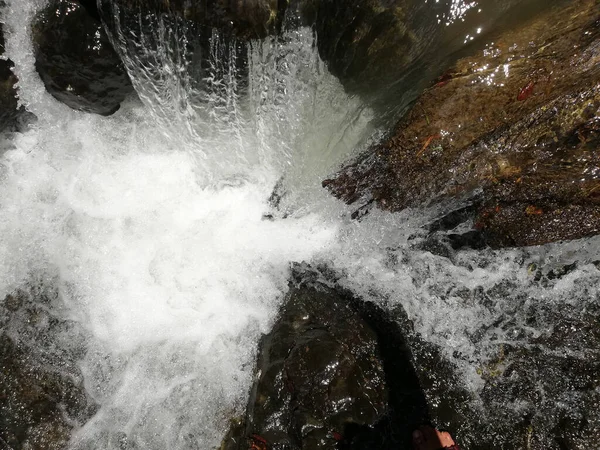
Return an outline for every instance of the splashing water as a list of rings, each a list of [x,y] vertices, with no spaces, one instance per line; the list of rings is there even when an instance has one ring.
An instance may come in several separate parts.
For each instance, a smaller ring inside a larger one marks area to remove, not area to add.
[[[340,284],[391,309],[401,305],[421,338],[434,345],[455,365],[477,408],[490,409],[478,398],[485,386],[479,368],[497,353],[500,344],[531,346],[554,326],[549,312],[570,308],[563,315],[574,320],[600,301],[597,288],[598,239],[521,250],[462,252],[445,258],[414,246],[425,239],[421,228],[440,213],[440,209],[410,210],[395,215],[374,211],[362,222],[348,220],[349,211],[320,189],[320,181],[369,139],[373,113],[357,99],[348,97],[317,56],[310,30],[291,31],[282,39],[266,39],[246,47],[213,33],[204,67],[189,57],[189,25],[152,18],[144,26],[155,34],[135,37],[145,45],[132,46],[118,29],[113,36],[143,104],[132,100],[109,118],[74,112],[48,95],[35,72],[28,23],[41,2],[12,2],[4,12],[8,29],[7,54],[15,63],[22,102],[40,119],[30,131],[14,135],[1,161],[0,214],[0,297],[43,276],[57,284],[59,295],[52,314],[77,323],[81,334],[55,337],[58,346],[79,338],[87,350],[79,363],[84,376],[86,389],[100,408],[93,418],[74,434],[72,448],[123,448],[124,443],[147,449],[212,448],[218,445],[231,417],[241,413],[250,383],[258,338],[268,330],[287,288],[290,262],[326,263],[341,274]],[[578,261],[578,269],[543,286],[526,270],[532,264],[556,267]],[[557,350],[581,359],[591,350],[582,343]],[[283,195],[276,211],[268,200],[276,186]],[[247,53],[247,67],[238,65],[240,48]]]

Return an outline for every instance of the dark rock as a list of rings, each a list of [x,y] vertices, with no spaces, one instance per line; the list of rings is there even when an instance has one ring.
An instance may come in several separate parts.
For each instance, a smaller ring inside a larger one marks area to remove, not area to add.
[[[54,450],[65,448],[74,428],[86,422],[95,413],[95,406],[83,388],[83,378],[76,364],[77,354],[64,349],[59,351],[52,337],[54,332],[67,330],[71,326],[66,322],[50,316],[47,306],[53,300],[43,291],[35,289],[29,292],[19,291],[6,297],[0,304],[0,314],[4,320],[0,325],[0,366],[2,374],[0,378],[0,443],[11,449]]]
[[[597,412],[600,405],[600,397],[598,393],[600,364],[597,358],[579,358],[572,350],[570,355],[565,353],[564,345],[560,345],[561,350],[553,354],[547,350],[547,336],[542,336],[529,348],[504,346],[497,360],[492,362],[481,371],[486,383],[481,399],[488,405],[490,414],[496,421],[498,434],[502,436],[502,448],[563,449],[574,450],[595,448],[600,431],[600,423]],[[580,330],[589,345],[590,335],[589,330]],[[570,342],[573,338],[571,331],[562,335]],[[574,329],[577,324],[567,324]]]
[[[102,0],[102,11],[111,10],[116,6],[120,10],[125,10],[130,13],[149,14],[166,14],[189,20],[201,26],[215,28],[245,40],[261,38],[274,33],[279,27],[283,18],[283,11],[287,2],[275,0],[218,0],[208,2],[204,0]]]
[[[382,114],[388,115],[389,110],[402,111],[425,86],[427,82],[436,76],[455,58],[454,54],[465,46],[464,35],[471,33],[476,26],[486,32],[504,16],[521,19],[529,14],[528,4],[540,1],[532,0],[483,0],[476,2],[465,2],[461,4],[462,12],[457,14],[455,2],[426,2],[418,0],[292,0],[288,18],[293,10],[300,18],[299,22],[313,26],[317,37],[316,42],[321,58],[326,62],[329,69],[342,83],[350,93],[360,95]]]
[[[74,109],[104,115],[109,115],[115,112],[126,97],[134,91],[132,85],[121,61],[108,39],[98,18],[91,15],[85,7],[75,0],[52,0],[48,6],[38,14],[33,23],[32,31],[37,70],[49,93],[62,102]]]
[[[494,247],[536,245],[563,239],[573,239],[597,234],[600,230],[599,128],[600,120],[600,23],[597,1],[586,1],[562,4],[511,30],[498,35],[482,55],[462,58],[433,86],[424,92],[413,107],[387,137],[323,184],[337,196],[349,203],[374,201],[379,207],[394,211],[452,199],[463,200],[477,198],[475,228],[481,232],[485,241]]]
[[[33,120],[33,115],[27,111],[23,106],[18,107],[18,93],[15,84],[19,81],[11,69],[14,64],[10,59],[0,59],[0,132],[5,130],[14,131],[21,130],[29,122]],[[4,55],[5,47],[3,27],[0,21],[0,56]]]
[[[383,1],[375,0],[342,2],[330,0],[308,2],[313,8],[305,7],[305,14],[314,16],[315,29],[318,37],[317,43],[321,57],[327,62],[329,70],[342,81],[345,86],[353,92],[358,86],[373,85],[382,86],[399,79],[402,73],[431,47],[438,36],[436,16],[443,9],[424,2],[409,0]]]
[[[395,322],[373,304],[361,302],[346,292],[304,279],[299,285],[292,287],[273,329],[261,342],[257,368],[257,379],[252,389],[246,415],[229,433],[223,444],[222,449],[246,449],[253,444],[258,448],[291,449],[349,448],[360,449],[393,449],[410,448],[411,431],[418,425],[428,421],[427,405],[412,363],[410,352]]]

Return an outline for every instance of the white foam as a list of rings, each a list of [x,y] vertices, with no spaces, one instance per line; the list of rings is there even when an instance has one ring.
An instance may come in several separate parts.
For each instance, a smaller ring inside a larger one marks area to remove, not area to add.
[[[146,449],[211,448],[217,445],[231,418],[242,411],[250,381],[258,336],[267,330],[287,289],[290,261],[325,262],[345,275],[340,282],[362,296],[386,306],[402,305],[421,337],[435,344],[468,375],[467,382],[475,393],[483,384],[474,370],[496,352],[500,342],[528,342],[527,336],[513,337],[513,331],[527,331],[518,308],[573,304],[583,307],[594,298],[582,288],[594,290],[596,269],[587,265],[546,289],[533,283],[523,261],[543,261],[596,256],[598,246],[576,243],[525,250],[465,252],[450,259],[412,248],[409,239],[436,211],[407,211],[396,215],[375,211],[361,222],[347,221],[347,210],[320,188],[320,181],[367,137],[372,112],[347,95],[319,60],[307,30],[289,36],[286,45],[271,40],[252,47],[249,106],[235,110],[240,119],[201,123],[204,128],[218,124],[210,138],[188,132],[194,115],[163,120],[176,110],[147,99],[145,107],[133,100],[108,119],[73,111],[48,96],[34,70],[27,23],[39,2],[12,0],[5,15],[8,28],[7,51],[20,75],[21,99],[40,119],[31,131],[14,136],[13,149],[2,156],[0,194],[0,297],[42,273],[57,275],[64,314],[88,331],[87,352],[81,364],[87,389],[100,406],[98,414],[73,437],[73,448],[122,448],[126,440]],[[272,210],[267,200],[280,177],[286,194],[280,205],[288,216],[271,221],[262,218]],[[480,299],[476,290],[487,291],[506,281],[516,284],[516,294]]]
[[[335,242],[338,224],[287,199],[289,218],[274,221],[263,218],[272,208],[268,201],[276,182],[289,166],[310,172],[305,151],[283,151],[282,147],[310,135],[314,139],[315,130],[297,127],[274,133],[277,124],[268,118],[280,114],[276,107],[295,112],[298,122],[306,123],[305,114],[314,98],[305,93],[278,105],[262,104],[262,119],[238,121],[218,130],[208,139],[174,139],[187,133],[179,120],[157,128],[156,110],[132,101],[110,118],[79,113],[57,103],[45,91],[34,69],[27,23],[38,4],[13,2],[6,12],[8,53],[15,62],[24,104],[41,118],[28,133],[14,135],[13,149],[3,155],[0,200],[0,296],[28,283],[34,274],[49,273],[58,278],[62,313],[86,330],[88,351],[81,365],[88,391],[101,407],[97,415],[73,437],[73,447],[118,448],[126,437],[145,449],[184,448],[194,444],[204,449],[217,445],[231,417],[240,411],[250,384],[258,337],[267,330],[287,289],[291,261],[309,261],[323,253]],[[346,110],[326,124],[320,123],[318,133],[327,133],[345,120]],[[344,96],[342,88],[329,80],[330,96]],[[321,177],[312,177],[312,183],[317,187]],[[295,92],[313,87],[297,85]],[[317,167],[326,171],[322,157]],[[314,60],[312,50],[304,53]]]

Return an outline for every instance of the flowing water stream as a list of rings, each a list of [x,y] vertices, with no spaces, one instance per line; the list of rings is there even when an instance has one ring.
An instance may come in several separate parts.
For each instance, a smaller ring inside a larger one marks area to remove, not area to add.
[[[1,325],[15,338],[52,355],[72,347],[83,348],[77,360],[87,392],[99,406],[96,415],[72,436],[72,448],[130,448],[177,449],[218,447],[231,417],[242,412],[251,380],[258,338],[268,330],[286,291],[291,262],[304,262],[333,268],[344,287],[391,310],[404,308],[420,340],[437,349],[454,368],[453,382],[468,394],[465,408],[476,412],[490,439],[503,442],[505,430],[486,415],[500,409],[530,416],[530,422],[551,428],[561,408],[577,416],[581,403],[568,379],[562,379],[560,392],[547,388],[541,372],[534,383],[544,399],[498,399],[498,405],[485,396],[484,367],[499,354],[502,344],[538,350],[547,355],[585,361],[600,351],[580,336],[586,313],[598,309],[598,238],[517,250],[463,250],[446,258],[414,245],[426,239],[422,227],[440,215],[440,209],[409,210],[396,214],[374,211],[360,221],[350,220],[351,211],[321,188],[321,181],[372,139],[374,113],[357,98],[350,98],[318,57],[310,30],[301,29],[242,48],[249,53],[247,67],[238,67],[234,55],[240,46],[212,35],[212,66],[205,70],[201,83],[194,76],[194,63],[184,51],[191,45],[180,25],[155,21],[151,37],[113,35],[141,100],[132,100],[108,118],[73,111],[48,95],[35,70],[28,25],[40,1],[12,0],[3,12],[7,30],[7,54],[15,63],[21,102],[39,118],[29,131],[4,137],[0,171],[0,298],[26,285],[52,285],[57,294],[47,308],[50,316],[69,321],[70,328],[34,334],[17,319]],[[554,279],[535,280],[532,264],[546,272],[576,262],[576,269]],[[549,336],[563,323],[575,328],[554,346],[540,343],[540,337]],[[465,427],[461,431],[466,446],[479,438]],[[427,392],[434,410],[442,395],[433,389]],[[279,202],[268,201],[275,188]],[[413,348],[417,362],[423,348]]]

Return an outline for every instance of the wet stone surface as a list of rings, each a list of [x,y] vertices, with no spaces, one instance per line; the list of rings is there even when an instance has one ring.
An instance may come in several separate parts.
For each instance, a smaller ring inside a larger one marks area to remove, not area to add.
[[[122,63],[105,33],[102,25],[91,6],[85,7],[76,0],[53,0],[37,16],[33,22],[32,29],[36,68],[49,93],[57,99],[74,109],[104,115],[109,115],[115,112],[126,97],[134,92],[133,87]]]
[[[468,200],[476,205],[473,217],[474,229],[482,232],[487,243],[494,247],[536,245],[559,240],[580,238],[600,233],[600,179],[598,154],[600,113],[600,7],[595,1],[588,0],[559,6],[493,38],[483,52],[461,59],[422,94],[410,111],[387,137],[323,184],[335,195],[349,203],[365,204],[373,202],[382,208],[394,211],[449,199]]]
[[[329,69],[341,82],[349,93],[358,95],[378,111],[379,121],[398,116],[438,72],[440,67],[447,67],[465,47],[464,36],[479,28],[485,34],[499,23],[508,20],[517,21],[547,6],[547,2],[535,0],[490,0],[442,2],[425,2],[417,0],[351,0],[342,2],[329,0],[296,0],[290,2],[286,26],[295,13],[300,18],[299,22],[313,27],[320,56],[326,63]],[[533,3],[538,8],[530,8]]]
[[[48,311],[55,294],[38,289],[26,291],[17,291],[7,296],[0,304],[0,387],[0,448],[40,450],[55,450],[65,448],[73,430],[87,421],[95,413],[95,406],[83,388],[83,378],[75,362],[83,350],[71,344],[77,340],[73,325],[52,316]],[[70,340],[71,346],[57,343],[60,337]]]
[[[600,335],[597,328],[600,323],[600,299],[597,295],[584,311],[566,314],[547,308],[539,312],[526,311],[526,322],[529,327],[547,330],[533,337],[527,346],[516,343],[500,345],[497,358],[480,368],[479,372],[486,383],[481,395],[482,400],[490,405],[491,419],[496,421],[501,438],[497,438],[495,444],[509,445],[513,448],[584,450],[596,446],[600,435],[600,353]],[[551,272],[538,280],[543,284],[557,275]],[[504,326],[518,328],[518,323],[505,323]]]
[[[417,282],[425,284],[421,295],[435,295],[442,302],[459,302],[464,305],[466,317],[473,313],[472,308],[476,308],[476,317],[482,321],[468,333],[468,339],[478,350],[473,354],[454,353],[452,360],[463,363],[463,371],[444,362],[444,348],[437,348],[423,341],[419,335],[410,332],[410,326],[403,325],[415,360],[415,368],[428,399],[432,420],[454,431],[462,449],[503,449],[568,450],[595,448],[600,431],[599,394],[600,370],[600,296],[596,287],[600,272],[593,259],[582,256],[568,262],[552,262],[558,255],[547,249],[548,257],[541,256],[535,249],[518,250],[522,260],[514,274],[485,287],[449,282],[444,287],[426,280],[434,269],[415,260],[408,262],[410,276]],[[456,267],[467,266],[472,270],[483,268],[492,261],[502,257],[503,252],[456,251],[447,246],[446,253],[427,260],[432,261],[449,258]],[[465,381],[464,369],[475,371],[479,386],[468,395],[456,389]],[[398,308],[391,313],[402,323],[402,311]],[[594,250],[590,247],[590,257],[597,257]]]
[[[341,290],[332,288],[306,277],[305,272],[296,285],[292,287],[273,329],[261,342],[257,366],[257,379],[252,389],[246,415],[230,432],[223,443],[222,449],[272,448],[277,449],[307,449],[364,448],[391,449],[410,448],[411,432],[417,425],[428,421],[427,405],[414,370],[410,353],[396,324],[374,305],[361,302]]]

